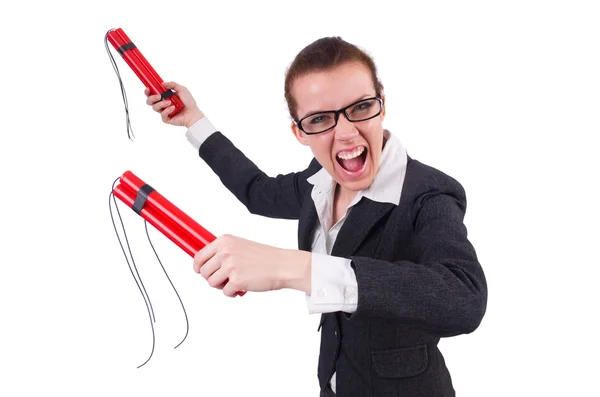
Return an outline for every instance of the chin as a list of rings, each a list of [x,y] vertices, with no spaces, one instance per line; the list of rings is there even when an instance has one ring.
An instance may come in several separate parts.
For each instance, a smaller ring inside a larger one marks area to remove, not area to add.
[[[343,188],[348,191],[358,192],[358,191],[366,189],[370,186],[372,182],[372,178],[368,178],[360,181],[354,181],[350,182],[342,180],[343,181],[338,181],[338,184]]]

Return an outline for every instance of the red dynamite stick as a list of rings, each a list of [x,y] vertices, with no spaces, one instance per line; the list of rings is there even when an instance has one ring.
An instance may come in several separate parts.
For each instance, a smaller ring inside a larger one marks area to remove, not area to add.
[[[114,30],[111,30],[109,34],[109,41],[111,35],[117,36],[119,39],[115,39],[115,43],[120,44],[119,48],[115,47],[117,51],[124,55],[124,51],[119,51],[119,49],[124,50],[127,48],[128,52],[128,58],[131,57],[135,58],[135,64],[138,65],[143,66],[146,70],[149,76],[152,76],[152,82],[158,82],[162,83],[162,79],[155,70],[146,59],[125,33],[124,33],[122,29],[118,29]],[[161,84],[159,92],[165,91]]]
[[[132,53],[136,55],[139,61],[148,69],[149,73],[153,76],[155,80],[160,82],[161,84],[161,88],[164,92],[164,87],[162,87],[162,84],[163,80],[158,74],[156,71],[140,51],[139,48],[136,47],[131,49]],[[175,101],[183,107],[183,105],[179,102],[179,98],[175,98]],[[124,32],[123,35],[125,35]]]
[[[140,216],[146,220],[164,235],[192,257],[194,257],[195,253],[201,248],[198,243],[193,241],[189,235],[180,232],[176,226],[165,218],[155,209],[148,206],[145,206],[140,212]],[[132,208],[137,194],[133,191],[125,186],[117,185],[114,190],[114,195],[128,206]]]
[[[169,99],[175,107],[174,111],[168,116],[171,117],[180,112],[184,107],[180,98],[170,90],[165,90],[162,84],[164,81],[146,59],[121,28],[111,30],[106,34],[109,41],[146,87],[150,89],[151,94],[160,94],[165,99]]]
[[[131,49],[133,55],[134,53],[137,58],[139,62],[145,66],[148,71],[155,79],[160,81],[161,79],[159,75],[149,63],[136,46]],[[133,44],[131,40],[124,32],[121,28],[110,30],[109,37],[111,33],[112,35],[118,36],[118,40],[115,40],[121,47],[129,43]]]
[[[197,240],[203,244],[201,248],[215,240],[216,237],[195,221],[180,209],[171,203],[159,193],[155,191],[148,195],[147,204],[157,209],[167,218],[171,220],[181,228],[191,235]],[[120,178],[120,183],[128,187],[133,191],[137,192],[145,183],[130,171],[126,171]]]
[[[111,29],[107,35],[110,42],[121,55],[144,84],[150,89],[152,94],[159,94],[163,95],[163,99],[170,98],[175,109],[169,116],[174,116],[185,107],[178,96],[173,96],[172,90],[165,90],[162,84],[163,80],[125,33],[120,29]]]
[[[139,58],[135,52],[133,51],[136,47],[121,29],[114,29],[107,32],[107,37],[113,46],[138,77],[144,84],[148,88],[152,91],[152,94],[156,94],[164,91],[164,88],[159,84],[162,83],[162,79],[156,77]]]
[[[149,188],[150,192],[147,195],[143,207],[138,211],[140,215],[192,257],[209,243],[215,240],[215,236],[210,233],[186,214],[135,175],[131,171],[127,171],[120,177],[120,182],[113,190],[117,198],[133,209],[137,197],[141,188]],[[239,291],[236,293],[239,297],[245,295],[245,291]]]

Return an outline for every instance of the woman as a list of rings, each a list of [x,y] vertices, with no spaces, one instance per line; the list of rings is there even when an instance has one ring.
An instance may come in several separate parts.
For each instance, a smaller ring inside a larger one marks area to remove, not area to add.
[[[458,182],[444,173],[410,158],[398,138],[382,126],[385,115],[385,96],[372,59],[357,47],[336,36],[317,40],[302,50],[288,69],[285,82],[285,95],[293,121],[291,128],[299,143],[310,147],[315,157],[305,171],[269,177],[232,144],[203,114],[186,88],[173,82],[163,84],[166,89],[173,89],[185,104],[185,109],[172,118],[167,117],[173,109],[170,102],[146,91],[147,102],[168,124],[186,127],[188,140],[231,192],[253,213],[274,218],[299,219],[298,250],[282,249],[227,235],[220,237],[196,254],[193,267],[213,286],[232,298],[239,291],[263,291],[291,288],[305,292],[310,313],[320,313],[321,347],[318,368],[321,395],[360,396],[455,396],[452,382],[442,355],[437,346],[440,338],[469,333],[478,327],[485,313],[487,300],[486,280],[463,223],[466,205],[465,191]]]

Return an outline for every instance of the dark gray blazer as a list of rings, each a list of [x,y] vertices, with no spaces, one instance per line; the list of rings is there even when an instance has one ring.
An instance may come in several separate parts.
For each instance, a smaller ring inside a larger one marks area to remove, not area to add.
[[[320,322],[321,344],[317,375],[323,395],[327,395],[329,378],[336,372],[337,395],[343,397],[366,396],[447,397],[455,395],[450,375],[438,346],[439,339],[473,332],[481,323],[487,304],[487,287],[485,277],[463,223],[466,207],[465,191],[458,182],[444,173],[409,157],[402,193],[399,205],[375,202],[364,197],[349,214],[333,247],[332,255],[351,259],[358,283],[358,309],[352,314],[342,312],[323,314]],[[321,168],[314,158],[305,171],[269,177],[259,169],[220,132],[216,132],[203,143],[198,154],[218,176],[224,185],[254,214],[275,218],[298,220],[298,249],[309,251],[312,235],[318,220],[307,179]]]

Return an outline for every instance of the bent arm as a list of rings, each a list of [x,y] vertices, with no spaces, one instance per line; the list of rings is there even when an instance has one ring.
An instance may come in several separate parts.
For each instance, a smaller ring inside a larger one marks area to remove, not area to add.
[[[463,188],[456,183],[449,190],[423,196],[415,209],[413,238],[410,243],[415,253],[415,261],[402,261],[390,262],[362,257],[352,257],[352,266],[356,273],[358,284],[358,305],[355,313],[363,313],[370,316],[390,318],[409,325],[420,327],[428,332],[441,337],[473,332],[480,324],[486,310],[487,300],[487,288],[485,276],[474,249],[467,237],[467,231],[463,222],[466,205]]]
[[[226,137],[212,126],[207,118],[200,120],[190,127],[186,135],[191,144],[197,148],[199,155],[216,174],[227,189],[232,192],[243,205],[253,214],[274,218],[287,219],[298,219],[304,195],[310,185],[306,180],[321,167],[314,159],[305,171],[278,175],[274,177],[270,177],[263,172],[248,158]]]

